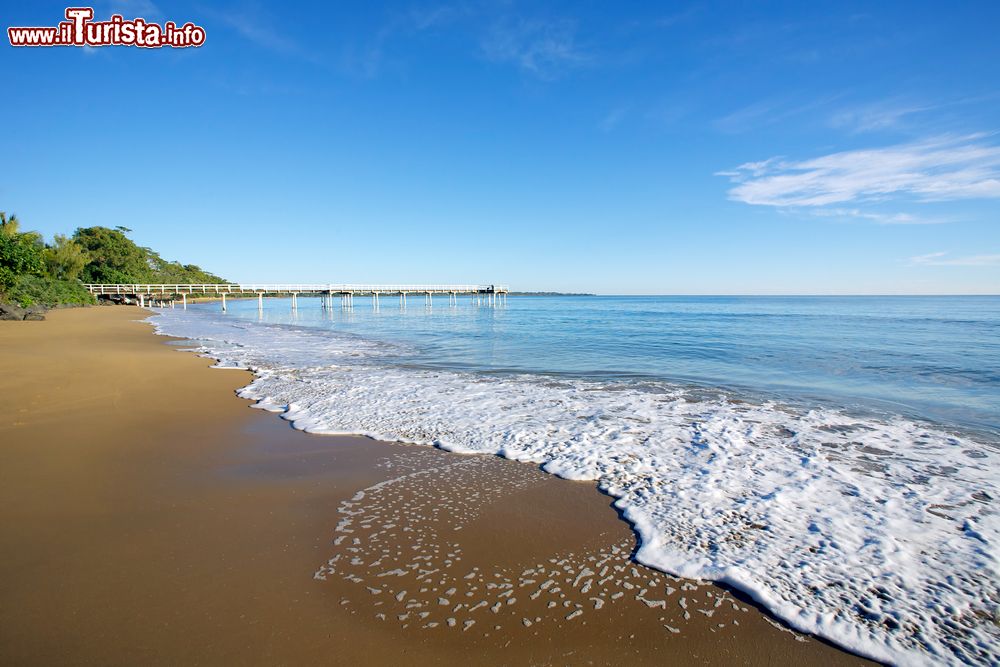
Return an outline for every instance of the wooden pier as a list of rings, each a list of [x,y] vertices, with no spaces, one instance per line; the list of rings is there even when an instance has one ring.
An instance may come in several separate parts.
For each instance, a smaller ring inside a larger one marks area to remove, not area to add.
[[[244,297],[255,295],[258,301],[258,308],[262,310],[265,296],[272,297],[290,296],[293,310],[298,308],[298,296],[319,296],[322,308],[334,308],[334,299],[339,299],[341,309],[352,309],[355,296],[370,297],[373,308],[378,309],[381,297],[399,297],[400,307],[405,307],[408,296],[424,297],[426,306],[433,305],[433,296],[438,295],[448,295],[450,305],[457,305],[460,296],[468,296],[473,305],[495,306],[505,305],[509,291],[507,286],[495,284],[481,285],[359,285],[337,284],[256,284],[211,283],[207,284],[87,284],[83,287],[96,296],[120,295],[134,298],[143,307],[156,301],[172,306],[179,300],[184,308],[187,304],[187,296],[220,297],[222,311],[226,310],[226,300],[228,296]]]

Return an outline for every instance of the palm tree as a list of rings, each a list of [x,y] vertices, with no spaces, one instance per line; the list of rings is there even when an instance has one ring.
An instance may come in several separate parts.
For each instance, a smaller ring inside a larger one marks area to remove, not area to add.
[[[4,212],[0,210],[0,234],[11,237],[16,236],[19,232],[19,220],[15,214],[8,215]]]

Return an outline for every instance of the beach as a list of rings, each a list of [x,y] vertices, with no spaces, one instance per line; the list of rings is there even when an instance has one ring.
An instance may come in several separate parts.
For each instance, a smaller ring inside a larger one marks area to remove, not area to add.
[[[629,560],[636,543],[631,530],[592,483],[560,480],[528,464],[354,437],[306,435],[233,394],[252,379],[246,371],[210,369],[211,361],[179,350],[176,340],[155,336],[137,307],[54,310],[45,322],[1,323],[0,384],[5,397],[0,432],[5,463],[0,470],[3,568],[0,657],[5,664],[308,664],[324,662],[452,664],[471,659],[487,664],[750,663],[848,664],[861,660],[813,638],[782,629],[744,599],[711,584],[674,579]]]

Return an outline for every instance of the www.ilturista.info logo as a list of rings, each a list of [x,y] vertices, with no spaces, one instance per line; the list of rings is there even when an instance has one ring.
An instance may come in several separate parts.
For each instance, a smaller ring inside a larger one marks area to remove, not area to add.
[[[66,21],[61,21],[56,27],[11,27],[7,29],[10,45],[19,47],[87,46],[91,47],[108,46],[134,46],[144,48],[171,47],[175,48],[198,47],[204,44],[206,37],[205,29],[190,22],[178,27],[172,20],[161,25],[149,22],[142,18],[127,20],[115,13],[108,21],[93,21],[94,11],[91,7],[70,7],[65,10]]]

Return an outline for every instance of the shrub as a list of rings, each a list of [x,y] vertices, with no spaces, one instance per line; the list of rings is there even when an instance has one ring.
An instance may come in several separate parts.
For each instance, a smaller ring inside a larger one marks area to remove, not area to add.
[[[39,237],[32,234],[16,232],[12,234],[0,233],[0,289],[7,288],[14,284],[19,276],[26,275],[38,275],[43,272],[42,247]]]
[[[22,275],[15,280],[13,286],[6,290],[6,299],[23,307],[42,305],[50,307],[58,305],[90,305],[96,303],[95,298],[78,281],[59,280],[28,275]]]

